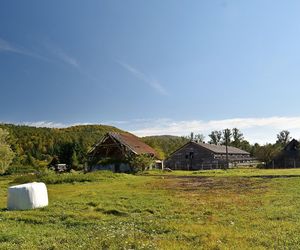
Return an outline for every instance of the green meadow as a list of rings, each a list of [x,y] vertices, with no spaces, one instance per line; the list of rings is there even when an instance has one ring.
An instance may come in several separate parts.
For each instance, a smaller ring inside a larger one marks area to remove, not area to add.
[[[300,169],[267,170],[253,169],[235,169],[231,170],[217,170],[193,172],[177,172],[163,173],[159,171],[153,171],[138,175],[116,174],[105,172],[86,174],[73,173],[69,174],[41,176],[25,175],[26,176],[14,175],[0,177],[0,249],[300,249]],[[47,182],[49,206],[44,208],[26,211],[6,211],[7,189],[10,185],[34,180]]]

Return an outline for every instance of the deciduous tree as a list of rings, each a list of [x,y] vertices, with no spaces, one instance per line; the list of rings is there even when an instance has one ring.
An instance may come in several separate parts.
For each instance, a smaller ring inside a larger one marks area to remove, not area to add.
[[[7,139],[9,134],[7,131],[0,128],[0,173],[3,174],[7,169],[11,163],[15,155],[10,146],[7,142]]]
[[[231,144],[232,145],[236,147],[240,147],[240,146],[244,139],[243,134],[238,128],[233,128],[231,132],[232,132],[232,138],[233,140]]]
[[[280,131],[278,135],[277,133],[277,139],[276,143],[281,144],[283,146],[287,145],[291,139],[290,134],[290,132],[286,130],[282,130],[281,133]]]
[[[231,141],[232,134],[230,129],[227,128],[223,130],[222,141],[223,141],[222,144],[227,145],[229,145]]]
[[[214,130],[216,131],[212,131],[208,136],[210,137],[210,139],[209,143],[217,145],[221,143],[222,135],[222,131],[220,131]]]
[[[139,154],[141,155],[135,155],[131,156],[128,160],[129,164],[135,173],[136,172],[143,171],[154,164],[154,158],[148,155],[144,154]]]

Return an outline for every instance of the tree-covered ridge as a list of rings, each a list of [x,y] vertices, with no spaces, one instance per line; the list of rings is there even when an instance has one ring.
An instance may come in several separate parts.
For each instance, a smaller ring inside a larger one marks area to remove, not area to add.
[[[54,159],[60,162],[72,165],[81,165],[85,163],[87,159],[87,153],[95,143],[99,140],[108,132],[125,132],[115,127],[104,125],[81,125],[64,128],[57,128],[35,127],[24,125],[4,124],[0,124],[0,128],[1,128],[9,132],[8,142],[15,153],[14,164],[17,165],[26,165],[30,166],[35,165],[45,165]],[[164,136],[150,136],[142,138],[142,141],[151,146],[156,150],[162,159],[166,157],[178,148],[186,143],[188,139],[184,137],[172,136],[166,135]]]
[[[43,166],[47,165],[52,161],[69,164],[67,165],[80,169],[87,161],[87,154],[91,147],[108,132],[125,132],[115,127],[104,125],[81,125],[64,128],[45,128],[22,125],[6,124],[0,124],[0,128],[9,133],[6,136],[6,142],[14,152],[13,166],[21,165],[26,166]],[[252,156],[264,162],[268,162],[277,155],[291,139],[289,132],[285,130],[277,134],[277,141],[273,144],[260,145],[256,143],[252,145],[245,139],[242,132],[235,128],[221,131],[212,131],[209,135],[210,141],[207,143],[221,144],[225,144],[224,135],[224,131],[228,131],[228,145],[237,147],[250,152]],[[190,140],[202,141],[205,137],[200,134],[194,136],[192,132],[191,137],[188,136],[184,137],[166,135],[158,136],[148,136],[141,138],[142,141],[154,148],[157,152],[161,159],[165,159],[173,152],[182,146]]]
[[[142,139],[145,143],[149,145],[155,149],[162,159],[168,157],[169,155],[180,147],[187,143],[189,140],[188,138],[181,136],[183,137],[176,136],[166,135],[163,135],[159,136],[151,136],[143,137]]]
[[[4,124],[0,124],[0,128],[7,130],[9,132],[9,136],[8,140],[16,156],[13,163],[24,165],[40,164],[44,162],[44,164],[49,163],[54,156],[58,156],[63,162],[71,164],[72,159],[79,162],[79,164],[83,164],[86,159],[86,155],[89,149],[107,132],[122,132],[122,130],[111,126],[103,125],[81,125],[64,128],[51,128],[33,127],[24,125]]]

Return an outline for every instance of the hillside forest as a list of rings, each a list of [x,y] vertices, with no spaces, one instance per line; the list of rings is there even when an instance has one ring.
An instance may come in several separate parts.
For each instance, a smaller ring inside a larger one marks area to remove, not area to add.
[[[83,169],[87,163],[87,155],[90,149],[108,132],[125,132],[115,127],[104,125],[86,125],[74,126],[66,128],[41,128],[22,125],[6,124],[0,124],[0,129],[5,132],[5,139],[14,154],[10,154],[10,160],[11,166],[31,166],[41,167],[46,166],[55,159],[58,162],[67,164],[76,170]],[[226,144],[237,147],[250,152],[252,156],[262,161],[267,162],[271,160],[289,142],[291,138],[288,131],[282,131],[278,134],[276,143],[272,144],[260,145],[256,143],[252,145],[245,139],[242,132],[236,128],[231,129],[225,129],[222,131],[212,131],[209,135],[208,143],[219,144]],[[167,157],[174,151],[190,140],[200,141],[204,142],[205,138],[202,134],[192,134],[188,136],[171,136],[167,135],[161,136],[147,136],[140,139],[154,148],[162,160]]]

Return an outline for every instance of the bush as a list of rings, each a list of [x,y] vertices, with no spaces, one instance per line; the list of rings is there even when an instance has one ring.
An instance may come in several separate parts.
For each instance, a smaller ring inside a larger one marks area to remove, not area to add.
[[[5,173],[6,175],[15,174],[21,174],[34,173],[39,170],[38,169],[37,167],[29,166],[18,165],[15,165],[11,166],[7,169]]]
[[[146,169],[151,167],[154,163],[154,158],[150,156],[145,154],[140,154],[142,155],[135,155],[129,158],[128,161],[130,165],[134,172],[145,171]]]
[[[85,182],[89,182],[96,181],[97,179],[95,175],[90,174],[76,173],[72,173],[56,174],[55,172],[49,171],[39,173],[35,174],[31,174],[19,176],[15,178],[14,183],[23,184],[23,183],[34,182],[43,182],[47,184],[59,184],[66,183]]]

